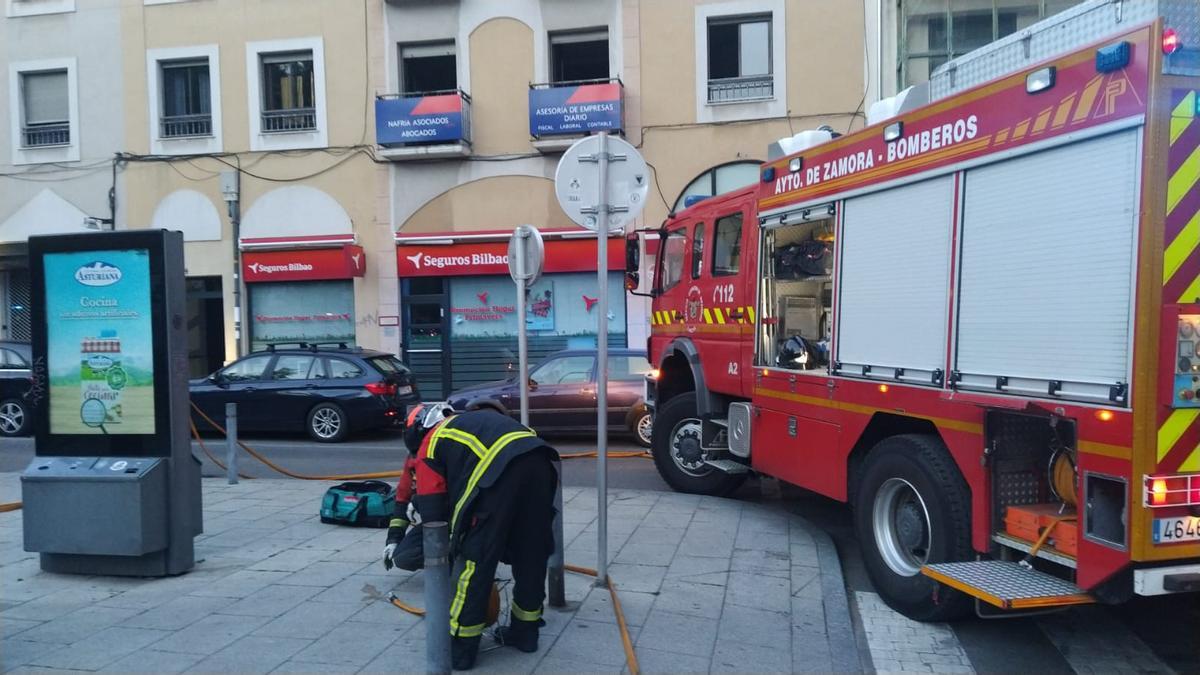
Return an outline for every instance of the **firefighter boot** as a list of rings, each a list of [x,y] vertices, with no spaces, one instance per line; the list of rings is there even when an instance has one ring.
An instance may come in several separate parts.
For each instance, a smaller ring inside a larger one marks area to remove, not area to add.
[[[480,636],[476,635],[471,637],[451,637],[451,658],[453,670],[460,671],[465,671],[470,670],[474,667],[477,657],[480,640]]]
[[[496,639],[501,645],[514,647],[523,652],[530,653],[537,651],[538,645],[539,627],[542,623],[541,619],[533,621],[523,621],[512,617],[509,626],[497,628],[495,632]]]

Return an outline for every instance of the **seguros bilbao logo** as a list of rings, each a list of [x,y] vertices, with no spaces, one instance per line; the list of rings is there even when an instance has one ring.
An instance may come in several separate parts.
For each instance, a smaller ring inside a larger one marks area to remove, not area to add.
[[[77,269],[74,276],[77,281],[83,285],[95,287],[111,285],[120,281],[122,277],[122,273],[120,269],[106,262],[100,261],[93,261]]]
[[[402,256],[412,264],[414,269],[419,270],[423,268],[433,268],[440,269],[473,267],[483,265],[508,265],[508,255],[498,255],[486,252],[456,255],[429,255],[422,251],[415,254]]]

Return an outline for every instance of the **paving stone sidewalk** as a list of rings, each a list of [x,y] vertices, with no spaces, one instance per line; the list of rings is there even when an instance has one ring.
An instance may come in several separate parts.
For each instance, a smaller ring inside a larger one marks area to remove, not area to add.
[[[424,621],[389,604],[389,591],[410,604],[423,606],[423,574],[385,572],[378,559],[385,532],[320,524],[316,511],[327,483],[254,479],[231,487],[222,479],[204,479],[205,533],[197,539],[196,569],[174,578],[142,579],[41,573],[37,555],[23,552],[21,512],[0,513],[0,669],[6,672],[93,670],[132,672],[424,672]],[[837,555],[828,537],[802,520],[770,505],[669,493],[619,490],[609,493],[610,566],[643,672],[860,672],[862,668]],[[607,590],[594,587],[590,578],[567,574],[567,609],[548,608],[539,652],[530,655],[503,648],[482,653],[477,669],[495,672],[623,672],[625,655]],[[594,489],[564,489],[566,562],[595,567],[597,499]],[[0,474],[0,502],[20,500],[18,474]]]

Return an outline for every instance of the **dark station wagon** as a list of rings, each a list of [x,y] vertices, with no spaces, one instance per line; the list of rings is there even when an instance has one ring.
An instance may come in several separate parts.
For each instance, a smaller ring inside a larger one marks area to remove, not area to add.
[[[226,403],[237,403],[238,429],[244,431],[305,431],[315,440],[321,442],[340,442],[353,432],[396,425],[402,422],[408,404],[419,400],[416,382],[407,366],[389,353],[337,345],[297,343],[295,347],[273,346],[264,351],[249,354],[207,377],[190,382],[191,401],[206,415],[223,425]],[[211,426],[193,410],[193,418],[200,430],[211,430]]]

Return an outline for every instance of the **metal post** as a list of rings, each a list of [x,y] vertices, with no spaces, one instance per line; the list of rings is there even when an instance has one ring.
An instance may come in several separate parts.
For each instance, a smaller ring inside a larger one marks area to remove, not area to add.
[[[558,479],[556,489],[554,506],[555,510],[553,525],[554,551],[548,562],[548,599],[550,606],[558,608],[566,607],[565,590],[565,565],[563,519],[563,499],[562,492],[563,480],[562,465],[561,461],[555,461],[555,467]]]
[[[226,438],[227,454],[226,459],[228,484],[238,484],[237,460],[238,431],[237,410],[237,403],[230,402],[225,405]]]
[[[528,398],[529,374],[528,370],[526,300],[526,294],[527,282],[525,277],[527,270],[526,250],[524,243],[516,246],[517,284],[518,342],[520,409],[520,421],[523,426],[529,427]],[[522,227],[517,230],[517,236],[523,239],[528,239],[528,233],[526,228]]]
[[[424,590],[426,634],[426,672],[431,674],[448,675],[451,671],[451,663],[449,621],[450,588],[449,573],[449,535],[447,522],[423,522],[422,530],[424,553]]]
[[[598,275],[597,336],[597,476],[598,506],[598,540],[597,585],[607,584],[607,438],[608,324],[608,268],[607,242],[609,226],[608,175],[608,132],[599,132],[598,137],[598,157],[597,254]]]

